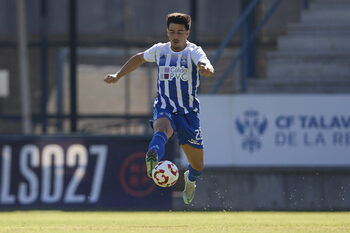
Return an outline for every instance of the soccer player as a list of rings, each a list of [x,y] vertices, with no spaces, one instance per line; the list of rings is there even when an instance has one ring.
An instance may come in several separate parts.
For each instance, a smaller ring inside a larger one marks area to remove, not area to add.
[[[214,69],[207,57],[202,48],[192,43],[187,40],[190,33],[191,19],[189,15],[181,13],[172,13],[166,16],[167,28],[167,33],[169,42],[155,44],[150,48],[131,57],[121,68],[117,73],[107,75],[104,80],[107,83],[115,83],[122,77],[131,72],[146,62],[155,62],[158,66],[158,75],[157,96],[154,103],[154,111],[153,124],[154,134],[149,146],[148,151],[145,158],[148,176],[151,177],[153,168],[163,157],[166,143],[171,136],[176,132],[180,145],[185,153],[189,162],[188,170],[184,173],[185,183],[185,188],[183,192],[184,203],[189,204],[193,201],[196,186],[195,181],[199,177],[204,166],[204,158],[203,145],[198,114],[199,112],[199,101],[197,98],[197,90],[200,83],[200,76],[210,77],[214,72]]]

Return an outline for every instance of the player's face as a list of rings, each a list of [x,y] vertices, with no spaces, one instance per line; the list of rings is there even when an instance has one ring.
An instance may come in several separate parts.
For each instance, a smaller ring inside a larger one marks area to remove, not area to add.
[[[167,33],[169,40],[171,43],[171,47],[175,52],[182,51],[186,46],[186,42],[190,32],[189,30],[186,30],[185,26],[181,24],[178,24],[170,23],[168,29],[167,28]]]

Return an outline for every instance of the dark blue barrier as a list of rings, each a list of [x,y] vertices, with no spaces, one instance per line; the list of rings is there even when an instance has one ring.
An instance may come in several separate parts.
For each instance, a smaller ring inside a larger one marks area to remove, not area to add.
[[[158,188],[151,179],[147,177],[144,159],[150,138],[91,137],[0,137],[0,209],[18,208],[81,209],[124,209],[136,210],[149,209],[164,210],[171,209],[172,202],[171,194],[172,188]],[[174,143],[171,139],[167,144],[165,159],[174,160]]]

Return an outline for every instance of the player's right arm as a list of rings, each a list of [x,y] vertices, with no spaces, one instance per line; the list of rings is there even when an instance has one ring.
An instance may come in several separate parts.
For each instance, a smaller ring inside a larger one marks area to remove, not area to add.
[[[119,71],[114,74],[108,74],[104,79],[105,82],[109,84],[114,83],[115,83],[122,77],[138,68],[141,65],[147,61],[144,58],[144,52],[140,52],[131,57],[121,68]]]

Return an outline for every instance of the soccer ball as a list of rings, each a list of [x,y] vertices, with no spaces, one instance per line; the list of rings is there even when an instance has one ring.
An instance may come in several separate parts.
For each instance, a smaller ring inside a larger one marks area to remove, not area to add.
[[[156,165],[152,171],[152,178],[153,180],[158,186],[163,187],[170,187],[174,185],[178,179],[179,177],[179,172],[177,166],[173,163],[171,161],[165,160],[166,161],[161,161]]]

